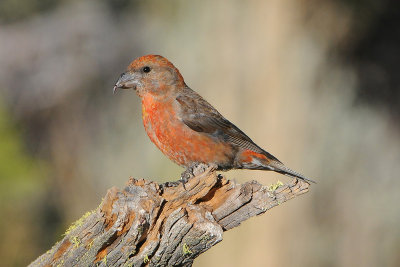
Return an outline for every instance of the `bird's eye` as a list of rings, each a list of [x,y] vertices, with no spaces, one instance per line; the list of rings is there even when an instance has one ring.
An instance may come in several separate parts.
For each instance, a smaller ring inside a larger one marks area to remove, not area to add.
[[[146,66],[144,67],[143,68],[143,72],[147,73],[150,72],[151,68],[147,66]]]

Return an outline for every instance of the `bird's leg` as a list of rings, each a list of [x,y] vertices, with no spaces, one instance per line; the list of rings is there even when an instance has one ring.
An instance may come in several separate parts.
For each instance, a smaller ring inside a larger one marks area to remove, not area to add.
[[[180,182],[181,182],[185,190],[186,190],[185,184],[186,184],[189,179],[195,176],[200,172],[200,173],[205,171],[208,165],[200,163],[195,162],[197,163],[193,163],[187,167],[185,171],[181,173],[181,178]]]
[[[164,188],[171,187],[175,187],[179,185],[181,183],[186,191],[185,183],[191,178],[195,176],[194,171],[200,164],[198,163],[193,163],[186,168],[184,172],[181,173],[181,176],[180,180],[172,182],[166,182],[162,184],[160,184],[160,189],[163,193],[164,189]]]
[[[195,168],[198,164],[199,163],[194,163],[190,165],[189,165],[184,172],[181,173],[181,181],[184,185],[190,178],[194,177],[194,173],[193,172]]]
[[[179,185],[180,184],[182,184],[185,190],[186,190],[185,184],[187,183],[189,179],[206,171],[209,167],[214,167],[212,168],[217,169],[218,165],[199,163],[192,163],[192,164],[187,167],[186,167],[185,171],[182,172],[181,177],[179,181],[169,182],[165,182],[167,183],[160,184],[160,190],[164,192],[164,188],[171,187],[175,187]]]
[[[167,182],[160,184],[159,183],[159,188],[162,194],[164,192],[165,188],[171,187],[175,187],[179,185],[182,182],[178,181],[175,181],[171,182]]]
[[[192,164],[186,168],[184,172],[181,173],[181,176],[180,181],[182,184],[184,189],[186,190],[186,189],[185,185],[190,178],[194,176],[193,171],[193,170],[195,166],[195,164]]]

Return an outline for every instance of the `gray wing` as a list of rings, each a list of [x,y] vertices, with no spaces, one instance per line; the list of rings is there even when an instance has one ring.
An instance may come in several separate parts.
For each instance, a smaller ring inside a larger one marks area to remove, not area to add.
[[[248,136],[232,123],[226,119],[214,108],[198,94],[189,88],[185,88],[184,94],[180,94],[176,99],[180,105],[181,109],[181,119],[188,127],[197,132],[200,132],[211,135],[216,138],[222,141],[230,143],[238,148],[247,149],[267,156],[271,159],[277,159],[254,143]]]

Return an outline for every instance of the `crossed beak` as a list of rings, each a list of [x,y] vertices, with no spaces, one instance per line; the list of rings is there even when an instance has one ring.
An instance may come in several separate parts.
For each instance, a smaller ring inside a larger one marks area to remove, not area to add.
[[[130,88],[136,89],[137,84],[138,84],[137,78],[134,74],[127,72],[129,73],[122,73],[120,76],[113,89],[113,93],[115,94],[118,88],[119,89],[132,89]]]

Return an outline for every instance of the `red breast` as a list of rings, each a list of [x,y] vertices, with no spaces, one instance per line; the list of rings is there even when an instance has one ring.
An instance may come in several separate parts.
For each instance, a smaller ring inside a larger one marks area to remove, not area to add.
[[[177,110],[177,103],[174,103],[175,99],[171,100],[159,99],[151,94],[147,94],[142,97],[142,116],[145,129],[152,142],[167,156],[173,161],[182,166],[188,166],[195,162],[212,163],[224,165],[233,164],[234,153],[233,148],[229,144],[221,142],[206,134],[196,132],[191,129],[180,120]]]

